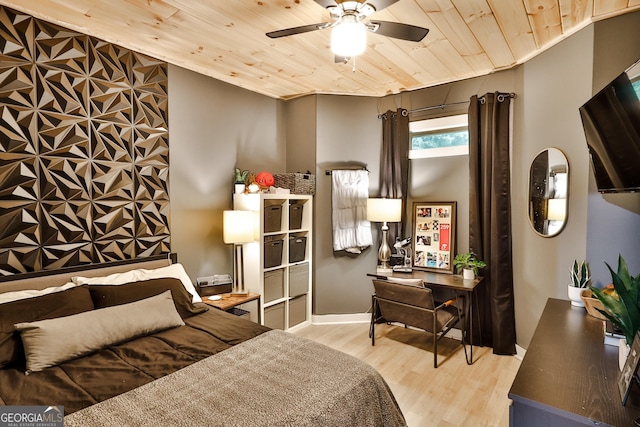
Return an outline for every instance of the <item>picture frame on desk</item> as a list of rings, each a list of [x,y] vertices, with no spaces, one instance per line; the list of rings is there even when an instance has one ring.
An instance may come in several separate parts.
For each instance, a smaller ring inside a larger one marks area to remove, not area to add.
[[[637,332],[635,336],[625,363],[618,379],[618,386],[623,406],[625,405],[634,381],[638,379],[637,374],[638,364],[640,361],[640,332]]]
[[[455,255],[456,227],[456,202],[428,202],[414,202],[412,212],[412,267],[416,269],[437,272],[454,274],[453,259]]]

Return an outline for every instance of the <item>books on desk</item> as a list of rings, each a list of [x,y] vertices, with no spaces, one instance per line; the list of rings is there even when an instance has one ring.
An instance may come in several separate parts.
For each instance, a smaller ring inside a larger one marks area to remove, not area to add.
[[[603,320],[604,336],[604,342],[606,345],[619,346],[620,342],[620,339],[625,339],[625,337],[620,330],[614,327],[612,323],[608,320]]]

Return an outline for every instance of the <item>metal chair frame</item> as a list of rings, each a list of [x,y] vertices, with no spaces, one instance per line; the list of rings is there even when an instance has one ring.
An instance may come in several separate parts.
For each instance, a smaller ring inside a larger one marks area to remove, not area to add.
[[[437,305],[433,309],[380,297],[374,293],[372,296],[372,313],[369,334],[372,341],[372,346],[375,346],[375,324],[383,320],[388,324],[395,323],[405,324],[405,328],[409,326],[416,327],[405,322],[401,319],[386,319],[380,310],[379,300],[399,306],[413,309],[432,314],[432,321],[431,330],[419,328],[433,335],[434,368],[438,368],[437,352],[438,342],[459,322],[463,325],[462,336],[462,346],[464,350],[467,359],[467,350],[465,344],[464,317],[465,319],[464,310],[460,307],[465,305],[464,296],[457,296]],[[437,315],[440,310],[453,305],[456,307],[457,314],[450,319],[438,331],[437,320]],[[431,292],[431,288],[423,287],[419,288],[412,285],[400,285],[403,286],[409,286]]]

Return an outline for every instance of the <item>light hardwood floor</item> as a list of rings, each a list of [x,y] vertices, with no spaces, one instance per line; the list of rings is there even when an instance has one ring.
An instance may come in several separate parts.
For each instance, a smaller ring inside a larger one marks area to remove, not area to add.
[[[295,330],[294,334],[319,342],[363,360],[378,370],[390,386],[401,408],[410,427],[435,426],[441,427],[462,426],[508,426],[508,407],[510,402],[507,395],[521,361],[514,356],[496,356],[490,348],[474,347],[474,364],[470,366],[466,364],[463,351],[458,342],[445,337],[438,345],[438,368],[434,369],[430,335],[423,332],[392,325],[381,324],[376,326],[376,345],[372,347],[368,334],[368,324],[353,324],[311,325]]]

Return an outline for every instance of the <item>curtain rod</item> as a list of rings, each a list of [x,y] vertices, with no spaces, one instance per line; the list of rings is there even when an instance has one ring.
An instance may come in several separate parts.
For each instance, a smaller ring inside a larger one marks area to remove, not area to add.
[[[415,109],[411,110],[403,110],[407,112],[406,114],[412,114],[418,112],[427,111],[437,109],[443,109],[447,107],[459,105],[467,104],[471,101],[460,101],[462,102],[446,103],[425,107]],[[510,98],[514,98],[516,97],[515,93],[504,93],[498,92],[499,95],[506,96]],[[379,114],[377,118],[382,118],[383,114]]]
[[[409,114],[436,109],[443,109],[450,106],[460,105],[469,103],[469,101],[460,101],[462,102],[458,102],[443,104],[437,105],[410,110],[409,109]]]
[[[342,168],[327,170],[325,170],[325,175],[329,176],[332,175],[333,170],[363,170],[367,172],[369,172],[369,170],[365,167],[361,167],[359,168]]]
[[[461,101],[463,102],[458,102],[431,106],[410,110],[402,110],[402,116],[406,116],[413,113],[437,109],[443,109],[450,106],[460,105],[469,103],[469,101]],[[384,113],[380,114],[377,115],[379,119],[383,117]]]

